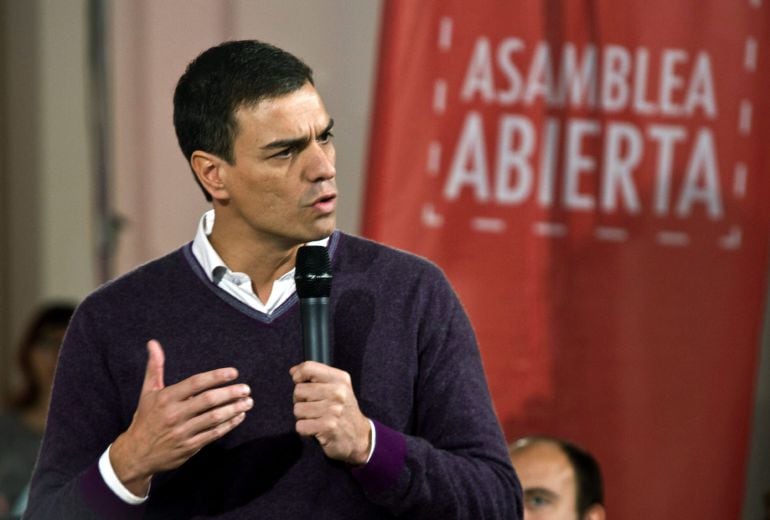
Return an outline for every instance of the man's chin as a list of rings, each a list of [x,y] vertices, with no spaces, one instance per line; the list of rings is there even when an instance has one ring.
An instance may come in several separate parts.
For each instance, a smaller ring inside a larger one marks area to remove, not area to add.
[[[330,237],[336,228],[332,226],[333,227],[329,227],[317,228],[310,230],[301,237],[301,242],[304,243],[319,241]]]
[[[330,237],[334,230],[335,229],[330,229],[332,230],[325,231],[312,236],[314,237],[308,240],[306,241],[308,242],[312,242],[322,240],[327,238]]]
[[[332,217],[323,220],[316,223],[317,225],[313,231],[318,238],[313,239],[315,240],[320,240],[328,237],[333,233],[336,228],[336,219],[333,215]]]

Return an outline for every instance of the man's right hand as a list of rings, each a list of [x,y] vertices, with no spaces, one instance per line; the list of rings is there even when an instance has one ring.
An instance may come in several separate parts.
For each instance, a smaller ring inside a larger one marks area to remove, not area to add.
[[[194,375],[172,386],[164,387],[164,354],[160,343],[152,339],[147,345],[149,357],[138,406],[129,428],[115,440],[110,450],[110,461],[116,474],[124,486],[135,495],[142,497],[147,494],[152,476],[156,473],[179,467],[206,445],[222,437],[241,423],[245,417],[245,412],[253,407],[249,386],[242,384],[223,385],[237,378],[238,372],[234,367],[223,368]]]

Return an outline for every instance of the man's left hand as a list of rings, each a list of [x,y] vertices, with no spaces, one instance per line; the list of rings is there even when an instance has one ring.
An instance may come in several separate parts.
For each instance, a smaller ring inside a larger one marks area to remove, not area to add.
[[[308,361],[290,368],[290,374],[295,384],[294,395],[294,414],[297,420],[296,431],[302,436],[314,436],[319,442],[325,454],[332,459],[340,460],[352,465],[361,465],[366,463],[371,445],[371,429],[369,421],[360,410],[352,388],[350,375],[346,372],[317,362]]]

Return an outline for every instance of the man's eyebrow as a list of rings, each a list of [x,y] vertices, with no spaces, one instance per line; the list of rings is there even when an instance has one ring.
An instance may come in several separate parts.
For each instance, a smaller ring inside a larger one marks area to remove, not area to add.
[[[524,489],[524,494],[525,498],[533,496],[544,496],[549,499],[554,500],[558,498],[558,494],[546,488],[540,487],[532,487]]]
[[[287,149],[291,148],[294,149],[302,150],[310,143],[310,136],[303,136],[303,137],[284,139],[271,142],[261,148],[264,150]],[[334,125],[334,119],[330,119],[326,127],[317,135],[323,135],[331,131]]]

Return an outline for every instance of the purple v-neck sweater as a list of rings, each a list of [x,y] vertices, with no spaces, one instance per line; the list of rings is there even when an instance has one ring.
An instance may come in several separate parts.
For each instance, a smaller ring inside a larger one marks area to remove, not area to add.
[[[289,368],[303,360],[299,305],[295,294],[270,317],[245,306],[209,282],[187,246],[100,287],[82,303],[73,319],[61,351],[48,425],[33,481],[28,518],[61,519],[119,518],[338,519],[389,518],[400,514],[410,518],[443,519],[520,518],[521,494],[489,396],[474,335],[459,301],[440,270],[424,259],[336,231],[329,244],[334,279],[330,301],[330,340],[334,365],[350,373],[361,411],[375,422],[378,440],[370,463],[356,470],[326,457],[315,440],[296,435]],[[139,506],[126,505],[107,488],[96,467],[100,455],[130,423],[138,401],[146,365],[146,341],[156,337],[165,348],[165,385],[171,385],[196,373],[231,365],[239,369],[239,380],[250,385],[255,404],[242,424],[174,470],[154,476],[148,502]]]

